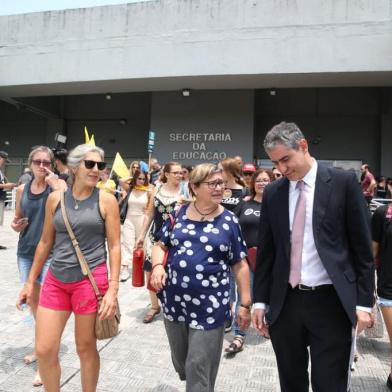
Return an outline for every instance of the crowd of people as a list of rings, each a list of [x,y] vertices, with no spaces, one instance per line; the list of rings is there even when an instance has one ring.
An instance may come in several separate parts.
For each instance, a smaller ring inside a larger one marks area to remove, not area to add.
[[[131,278],[134,249],[144,249],[144,266],[150,303],[142,322],[151,324],[162,311],[174,368],[181,380],[186,380],[186,392],[213,391],[221,357],[224,332],[233,332],[232,339],[224,349],[225,355],[232,356],[242,352],[251,320],[258,333],[271,340],[277,361],[281,390],[287,392],[308,391],[310,381],[314,391],[342,391],[348,388],[348,367],[353,339],[353,327],[359,333],[373,324],[371,312],[376,300],[383,314],[387,331],[392,341],[392,202],[381,206],[371,217],[368,205],[374,198],[391,199],[392,179],[382,177],[377,181],[367,164],[362,165],[360,182],[352,172],[325,167],[310,155],[307,140],[296,124],[283,122],[272,128],[265,138],[264,147],[274,166],[271,170],[244,162],[240,156],[193,166],[170,161],[162,165],[152,158],[148,169],[137,160],[130,164],[128,178],[114,178],[104,159],[104,150],[84,143],[68,153],[65,149],[53,151],[45,146],[33,147],[28,159],[28,167],[18,184],[8,182],[1,170],[7,162],[9,154],[0,150],[0,221],[3,215],[5,191],[17,187],[15,212],[11,226],[19,235],[17,256],[20,279],[24,285],[17,299],[18,308],[28,304],[35,319],[35,351],[23,358],[27,364],[38,360],[39,367],[33,381],[34,385],[44,385],[46,391],[58,391],[60,387],[60,364],[58,358],[61,336],[70,314],[75,313],[75,343],[80,360],[82,391],[95,391],[98,382],[100,362],[94,329],[96,314],[103,320],[115,315],[120,284]],[[74,246],[80,248],[103,296],[102,303],[99,307],[94,290],[82,270]],[[69,236],[60,203],[62,198],[75,238]],[[309,354],[311,359],[311,382],[308,375]],[[392,391],[392,379],[388,376],[387,385]]]

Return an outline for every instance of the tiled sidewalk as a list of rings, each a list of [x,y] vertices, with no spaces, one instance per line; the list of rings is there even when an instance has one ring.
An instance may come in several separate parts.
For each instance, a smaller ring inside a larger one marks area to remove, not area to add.
[[[148,295],[144,288],[132,288],[129,281],[121,284],[120,301],[123,316],[121,334],[115,339],[99,343],[101,359],[101,372],[98,391],[118,392],[122,391],[139,392],[181,392],[185,390],[184,383],[179,381],[173,369],[161,315],[150,325],[142,324],[142,318],[148,304]],[[17,235],[9,227],[12,212],[6,211],[5,226],[0,227],[0,245],[6,245],[9,249],[0,251],[0,275],[1,279],[0,292],[0,391],[8,392],[43,391],[43,388],[33,388],[31,384],[34,373],[34,365],[25,366],[22,357],[32,349],[33,330],[22,323],[23,315],[14,308],[20,286],[16,262],[16,251]],[[272,392],[279,391],[278,379],[276,365],[270,342],[259,337],[251,330],[245,350],[232,359],[222,358],[216,386],[216,392]],[[359,338],[359,352],[360,358],[353,376],[352,392],[365,392],[386,391],[385,381],[389,372],[390,357],[388,339],[371,340]],[[80,384],[79,362],[75,351],[73,339],[73,323],[71,319],[63,337],[61,348],[62,391],[81,391]],[[224,345],[226,345],[231,335],[226,335]]]

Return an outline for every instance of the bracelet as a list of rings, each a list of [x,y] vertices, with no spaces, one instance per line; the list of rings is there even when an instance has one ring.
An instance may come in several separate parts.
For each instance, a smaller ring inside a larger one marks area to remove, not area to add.
[[[162,263],[156,263],[158,264],[154,264],[152,267],[151,271],[153,271],[155,267],[160,266],[164,266],[164,264]]]
[[[252,304],[246,305],[245,305],[241,303],[240,306],[241,307],[242,307],[248,310],[249,312],[251,310]]]

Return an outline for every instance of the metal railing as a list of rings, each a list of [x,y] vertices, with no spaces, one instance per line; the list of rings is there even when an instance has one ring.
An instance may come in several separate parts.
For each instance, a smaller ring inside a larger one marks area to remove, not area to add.
[[[385,199],[377,198],[373,198],[370,203],[369,206],[369,208],[372,214],[375,210],[379,207],[386,204],[392,203],[392,199]]]
[[[15,209],[16,201],[16,188],[15,188],[11,190],[7,190],[7,196],[5,202],[8,210],[9,209]]]

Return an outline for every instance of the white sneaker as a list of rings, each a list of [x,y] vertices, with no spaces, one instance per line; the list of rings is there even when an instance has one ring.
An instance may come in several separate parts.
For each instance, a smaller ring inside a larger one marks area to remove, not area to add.
[[[123,266],[125,267],[121,267],[120,277],[120,281],[123,282],[127,281],[130,277],[130,274],[127,266]]]

